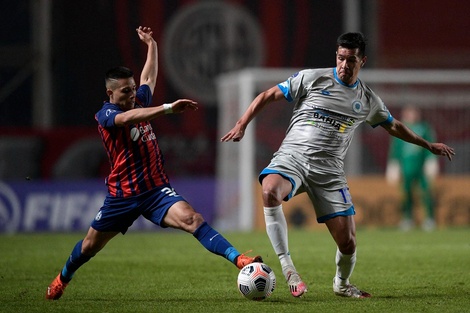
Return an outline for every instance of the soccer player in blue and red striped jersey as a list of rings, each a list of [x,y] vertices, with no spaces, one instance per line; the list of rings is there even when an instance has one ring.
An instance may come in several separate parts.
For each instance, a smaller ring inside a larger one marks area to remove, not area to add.
[[[163,157],[150,121],[165,114],[172,113],[182,113],[188,110],[197,110],[197,103],[187,99],[181,99],[172,103],[151,107],[152,94],[156,84],[158,69],[158,53],[157,44],[153,38],[151,29],[147,27],[140,27],[136,29],[139,39],[148,45],[147,58],[140,77],[140,85],[137,89],[131,70],[125,67],[117,67],[109,70],[106,74],[106,91],[109,98],[95,117],[98,123],[98,129],[111,164],[111,172],[106,181],[108,193],[103,205],[93,221],[84,239],[77,242],[63,268],[47,289],[46,298],[52,300],[59,299],[76,271],[94,256],[115,236],[120,233],[124,234],[137,218],[141,215],[155,224],[164,227],[169,227],[182,230],[192,234],[210,252],[224,257],[240,269],[251,262],[262,262],[261,256],[251,257],[239,253],[224,237],[205,222],[203,217],[180,195],[172,187],[163,166]]]

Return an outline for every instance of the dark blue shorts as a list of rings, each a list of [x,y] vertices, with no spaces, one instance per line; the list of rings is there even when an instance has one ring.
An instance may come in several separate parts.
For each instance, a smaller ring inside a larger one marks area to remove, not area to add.
[[[175,203],[181,201],[186,201],[183,197],[176,193],[174,189],[168,184],[143,193],[134,197],[120,198],[107,196],[102,207],[90,225],[96,230],[105,232],[110,231],[117,231],[124,234],[137,218],[141,215],[153,223],[162,227],[167,227],[161,224],[164,217],[171,206]]]

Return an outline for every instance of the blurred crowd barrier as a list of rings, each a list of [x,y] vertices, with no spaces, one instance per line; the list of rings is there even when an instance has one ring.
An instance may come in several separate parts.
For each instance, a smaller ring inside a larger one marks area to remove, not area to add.
[[[107,191],[103,180],[91,180],[35,180],[13,181],[0,181],[0,233],[43,232],[70,232],[87,230],[91,222],[103,204]],[[206,178],[188,178],[184,179],[175,179],[170,182],[176,191],[192,204],[202,214],[209,223],[213,222],[214,208],[213,200],[214,180]],[[141,217],[131,227],[130,231],[140,231],[161,229]]]
[[[27,179],[64,180],[99,179],[104,179],[109,173],[110,168],[108,159],[96,127],[56,127],[48,129],[5,127],[0,127],[0,180],[13,181],[19,181]],[[166,170],[170,177],[205,176],[214,176],[215,140],[211,134],[204,134],[196,131],[181,129],[170,134],[162,134],[159,128],[163,127],[159,123],[156,128],[158,140],[166,162]]]
[[[356,213],[355,219],[358,227],[398,227],[401,217],[400,207],[402,194],[399,186],[387,184],[383,175],[372,175],[359,177],[349,178],[348,182]],[[470,184],[470,176],[444,176],[437,179],[433,186],[436,203],[435,211],[437,227],[470,226],[470,220]],[[320,228],[325,228],[325,226],[317,223],[315,214],[311,203],[305,193],[293,198],[287,202],[283,202],[283,209],[289,224],[294,227],[303,227],[315,229]],[[258,209],[256,211],[256,229],[265,229],[262,206],[261,189],[257,183],[256,200]],[[424,209],[418,199],[415,211],[415,219],[417,223],[421,222],[424,216]]]
[[[0,180],[13,181],[19,181],[27,179],[62,179],[66,180],[87,179],[105,177],[109,167],[108,160],[97,131],[95,127],[60,127],[48,129],[18,128],[8,127],[10,128],[0,128]]]

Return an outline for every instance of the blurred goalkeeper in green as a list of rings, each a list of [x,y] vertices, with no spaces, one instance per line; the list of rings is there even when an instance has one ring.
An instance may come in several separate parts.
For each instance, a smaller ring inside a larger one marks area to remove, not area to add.
[[[391,143],[386,174],[387,182],[397,184],[401,179],[403,191],[403,199],[401,207],[402,213],[402,220],[400,224],[401,229],[407,231],[414,227],[414,218],[413,209],[420,203],[415,200],[420,200],[425,209],[425,217],[422,224],[422,228],[429,231],[435,228],[435,219],[434,202],[432,188],[432,182],[439,172],[437,157],[428,150],[406,142],[393,137]],[[402,111],[402,120],[411,130],[431,143],[435,141],[435,133],[431,125],[421,119],[421,113],[419,109],[407,105]]]

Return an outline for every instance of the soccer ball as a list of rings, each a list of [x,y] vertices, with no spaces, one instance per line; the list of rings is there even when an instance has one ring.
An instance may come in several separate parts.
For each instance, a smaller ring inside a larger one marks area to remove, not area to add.
[[[238,289],[242,295],[248,299],[258,301],[264,300],[270,296],[274,290],[276,285],[276,278],[274,272],[267,264],[255,262],[247,265],[240,270],[237,281],[237,285]]]

